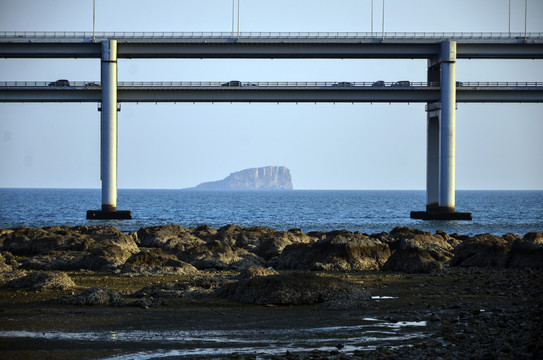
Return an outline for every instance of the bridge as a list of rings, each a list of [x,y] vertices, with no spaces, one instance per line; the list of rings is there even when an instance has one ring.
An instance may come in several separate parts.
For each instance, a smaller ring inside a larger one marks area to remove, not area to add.
[[[393,82],[240,82],[235,81],[236,86],[231,86],[231,82],[117,82],[117,102],[124,102],[289,102],[332,102],[336,103],[374,102],[431,103],[440,101],[440,83],[416,82],[403,83]],[[102,102],[102,89],[99,81],[81,81],[71,82],[69,87],[63,86],[55,86],[49,82],[23,81],[25,82],[0,82],[0,102]],[[485,102],[540,102],[543,96],[543,82],[465,82],[456,84],[456,103]]]
[[[410,217],[428,220],[471,219],[471,213],[455,212],[455,114],[457,102],[543,102],[543,83],[532,82],[518,83],[480,83],[456,81],[456,59],[543,59],[543,33],[240,33],[99,33],[77,32],[0,32],[0,58],[101,58],[101,81],[78,82],[67,84],[31,82],[0,82],[0,102],[97,102],[101,104],[101,157],[102,209],[87,211],[87,219],[116,219],[131,218],[131,212],[117,210],[117,102],[423,102],[427,104],[427,179],[426,183],[427,203],[425,211],[413,211]],[[427,82],[413,83],[403,81],[394,83],[374,82],[216,82],[155,82],[125,83],[117,82],[117,62],[120,58],[306,58],[393,59],[428,59]]]

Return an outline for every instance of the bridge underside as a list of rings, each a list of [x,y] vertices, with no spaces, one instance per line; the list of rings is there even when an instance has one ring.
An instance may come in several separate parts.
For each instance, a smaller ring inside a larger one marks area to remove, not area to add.
[[[439,86],[413,86],[402,88],[390,86],[382,87],[360,86],[344,87],[322,86],[250,86],[235,88],[208,86],[156,86],[124,85],[120,83],[117,89],[117,102],[124,102],[246,102],[330,102],[345,103],[372,102],[431,103],[440,101],[441,90]],[[64,88],[41,86],[19,86],[0,86],[0,102],[91,102],[98,103],[102,102],[102,87],[71,86]],[[486,83],[479,85],[464,85],[456,88],[456,103],[463,103],[538,103],[543,102],[543,83],[537,83],[538,86],[527,84],[510,84],[506,83],[502,86],[493,86]]]

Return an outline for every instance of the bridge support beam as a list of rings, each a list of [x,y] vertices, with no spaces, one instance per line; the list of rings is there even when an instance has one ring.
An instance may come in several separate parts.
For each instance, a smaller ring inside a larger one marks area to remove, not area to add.
[[[101,77],[102,93],[101,116],[101,154],[100,158],[101,166],[102,198],[102,210],[87,210],[87,219],[132,219],[131,211],[118,211],[117,208],[117,101],[117,44],[116,40],[102,41]]]
[[[428,82],[434,82],[439,79],[441,88],[440,103],[427,104],[428,119],[427,138],[427,200],[426,211],[411,211],[411,218],[426,220],[472,220],[472,213],[460,213],[455,211],[455,144],[456,78],[456,41],[444,41],[441,45],[440,57],[438,67],[429,63]]]

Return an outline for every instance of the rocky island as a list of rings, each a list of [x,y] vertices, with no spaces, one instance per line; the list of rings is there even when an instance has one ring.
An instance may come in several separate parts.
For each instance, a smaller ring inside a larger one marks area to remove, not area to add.
[[[283,166],[266,166],[268,167],[252,168],[232,173],[224,179],[217,181],[201,183],[190,190],[292,190],[293,186],[291,176],[289,169]]]

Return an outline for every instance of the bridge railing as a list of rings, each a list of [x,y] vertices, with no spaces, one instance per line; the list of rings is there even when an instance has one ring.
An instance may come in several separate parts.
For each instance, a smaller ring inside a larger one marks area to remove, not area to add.
[[[431,82],[410,82],[406,81],[392,82],[347,82],[343,81],[337,82],[322,81],[304,82],[246,82],[230,81],[214,82],[206,81],[202,82],[188,81],[190,82],[181,81],[179,82],[118,82],[118,87],[141,88],[177,88],[181,87],[208,88],[212,87],[225,89],[226,88],[236,89],[265,88],[291,87],[300,88],[315,88],[326,87],[343,89],[364,87],[369,88],[419,88],[424,87],[439,88],[439,83]],[[99,81],[77,81],[69,82],[69,86],[66,82],[51,81],[1,81],[0,87],[21,88],[26,88],[43,87],[60,89],[81,88],[94,89],[102,87]],[[457,88],[506,87],[517,88],[520,87],[543,87],[543,82],[459,82],[456,84]]]
[[[539,32],[526,33],[522,32],[399,32],[273,32],[243,32],[239,33],[225,32],[95,32],[72,32],[68,31],[56,32],[34,31],[8,31],[0,33],[0,40],[8,40],[12,41],[32,39],[55,40],[74,40],[85,41],[109,39],[145,39],[149,40],[172,39],[295,39],[421,39],[440,39],[473,40],[482,39],[486,40],[527,39],[543,39],[543,33]]]

